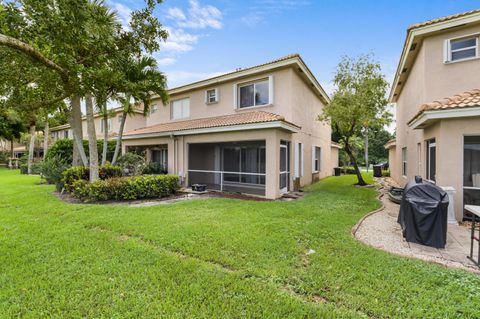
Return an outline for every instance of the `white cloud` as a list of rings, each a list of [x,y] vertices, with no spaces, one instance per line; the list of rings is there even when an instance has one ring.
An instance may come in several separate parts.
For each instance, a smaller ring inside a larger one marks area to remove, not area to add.
[[[166,27],[167,32],[168,31],[169,35],[165,43],[161,47],[162,51],[172,53],[185,52],[189,51],[193,49],[193,45],[198,42],[198,36],[188,33],[181,29],[173,29]]]
[[[182,9],[176,7],[170,8],[167,12],[167,18],[174,20],[177,25],[182,28],[204,29],[206,28],[221,29],[223,26],[222,21],[222,12],[217,8],[211,5],[206,5],[202,6],[198,0],[189,0],[189,7],[186,14]]]
[[[116,12],[119,19],[122,24],[123,28],[128,28],[130,20],[130,16],[132,12],[132,9],[120,3],[112,1],[109,1],[113,8]]]
[[[166,66],[174,64],[176,62],[176,58],[170,57],[166,57],[164,58],[158,58],[156,59],[159,66]]]
[[[240,18],[241,22],[250,27],[253,27],[261,23],[264,23],[270,16],[282,13],[282,12],[292,10],[298,9],[300,7],[310,4],[310,0],[257,0],[254,5],[247,8],[248,14]]]

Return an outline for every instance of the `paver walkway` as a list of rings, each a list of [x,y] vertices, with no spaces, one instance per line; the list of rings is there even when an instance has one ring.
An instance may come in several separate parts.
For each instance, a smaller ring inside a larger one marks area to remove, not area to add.
[[[480,273],[480,269],[465,257],[470,253],[470,229],[464,226],[449,224],[447,232],[447,243],[445,249],[439,249],[408,242],[403,238],[400,225],[397,223],[397,219],[399,211],[399,205],[391,202],[386,194],[392,181],[388,179],[382,179],[377,181],[382,185],[380,198],[384,205],[384,209],[370,215],[363,220],[356,230],[355,237],[359,240],[371,246],[399,255],[421,259],[426,261],[435,262],[450,267],[462,268],[474,272]]]

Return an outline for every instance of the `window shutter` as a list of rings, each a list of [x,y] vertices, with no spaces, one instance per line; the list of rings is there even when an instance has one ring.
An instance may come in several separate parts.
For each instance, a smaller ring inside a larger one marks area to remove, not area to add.
[[[319,151],[318,164],[318,170],[319,172],[322,171],[322,149],[323,148],[319,147]]]
[[[300,164],[301,165],[300,176],[303,176],[304,174],[304,144],[302,143],[300,143],[300,155],[301,159]]]
[[[269,78],[269,104],[273,104],[274,102],[274,80],[273,75],[271,75],[267,78]]]
[[[219,96],[219,92],[218,88],[215,88],[216,102],[219,102],[220,100]]]
[[[443,53],[443,62],[445,63],[449,62],[449,40],[444,40]]]
[[[313,145],[311,148],[312,152],[311,153],[311,158],[312,162],[311,160],[312,173],[315,172],[316,172],[315,165],[315,159],[316,153],[315,155],[316,149],[315,145],[314,147]]]
[[[299,161],[300,163],[299,156],[299,143],[295,143],[294,151],[294,155],[295,171],[295,175],[294,175],[297,179],[300,176],[299,171]]]
[[[237,99],[238,86],[239,85],[235,84],[233,86],[233,105],[234,109],[237,109],[238,107],[238,97]]]
[[[208,104],[208,90],[205,91],[205,96],[204,100],[205,104]]]

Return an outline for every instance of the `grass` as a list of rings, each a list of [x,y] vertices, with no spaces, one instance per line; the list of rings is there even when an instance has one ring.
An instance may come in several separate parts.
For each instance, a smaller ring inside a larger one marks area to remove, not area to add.
[[[334,317],[349,318],[478,318],[480,309],[480,276],[415,260],[394,256],[358,243],[350,234],[351,227],[365,214],[379,206],[374,189],[353,188],[354,176],[348,176],[326,179],[310,187],[304,199],[293,202],[255,202],[226,199],[201,199],[151,207],[108,206],[64,203],[52,195],[53,187],[39,184],[39,177],[19,175],[16,171],[0,170],[0,317],[20,317],[31,318],[48,317],[67,318],[88,317],[121,318],[153,317],[184,318],[330,318]],[[316,251],[312,254],[306,254],[311,249]]]

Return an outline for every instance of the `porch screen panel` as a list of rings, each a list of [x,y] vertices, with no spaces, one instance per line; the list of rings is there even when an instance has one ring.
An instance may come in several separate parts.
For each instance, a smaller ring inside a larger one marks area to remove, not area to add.
[[[468,136],[464,138],[464,184],[464,205],[480,205],[480,136]],[[472,217],[468,212],[464,212],[464,218],[469,219]]]

